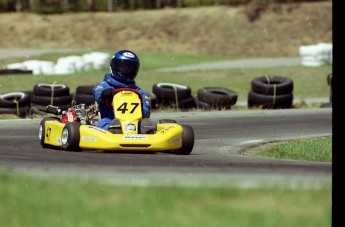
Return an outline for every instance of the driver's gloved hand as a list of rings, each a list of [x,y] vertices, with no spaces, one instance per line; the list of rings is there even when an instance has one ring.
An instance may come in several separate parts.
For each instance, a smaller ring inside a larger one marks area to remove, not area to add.
[[[103,92],[102,90],[101,97],[103,100],[110,99],[110,101],[113,97],[115,93],[114,89],[112,88],[107,88],[109,89],[105,89]]]

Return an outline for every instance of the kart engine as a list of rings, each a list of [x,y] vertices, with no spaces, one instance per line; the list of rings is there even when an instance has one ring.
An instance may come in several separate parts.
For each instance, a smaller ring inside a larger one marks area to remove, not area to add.
[[[86,125],[96,125],[99,119],[99,113],[97,103],[91,105],[81,104],[75,104],[71,107],[70,107],[66,110],[62,111],[59,107],[50,105],[47,106],[46,111],[47,113],[51,113],[57,115],[61,115],[61,122],[64,123],[70,122],[74,122],[76,121]]]

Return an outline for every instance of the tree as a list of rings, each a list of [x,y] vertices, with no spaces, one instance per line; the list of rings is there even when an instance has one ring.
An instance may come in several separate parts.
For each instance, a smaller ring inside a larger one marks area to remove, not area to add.
[[[113,10],[113,0],[108,0],[107,3],[107,10],[108,12],[112,12]]]
[[[94,0],[86,0],[87,10],[88,11],[96,11],[96,9],[95,5]]]
[[[161,0],[156,0],[155,7],[157,9],[163,8],[162,7],[162,5]]]
[[[62,0],[61,2],[61,6],[63,10],[64,11],[68,11],[69,9],[69,0]]]

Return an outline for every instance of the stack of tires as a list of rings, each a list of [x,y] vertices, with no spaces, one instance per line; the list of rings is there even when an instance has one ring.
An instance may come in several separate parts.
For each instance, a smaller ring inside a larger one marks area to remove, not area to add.
[[[262,76],[253,79],[251,83],[251,90],[248,94],[248,108],[276,109],[283,109],[292,108],[293,104],[293,82],[290,78],[277,76]]]
[[[16,115],[20,117],[24,117],[29,113],[30,109],[30,97],[28,93],[24,92],[11,92],[13,93],[8,93],[0,95],[0,114],[11,114]]]
[[[157,104],[158,108],[174,108],[184,110],[192,109],[197,107],[196,99],[192,96],[191,88],[188,86],[172,83],[157,83],[153,85],[152,89],[152,93],[156,96],[157,100]]]
[[[58,107],[62,110],[67,110],[70,106],[71,108],[72,99],[72,95],[70,95],[70,90],[68,86],[63,84],[53,84],[39,83],[34,86],[33,91],[31,95],[31,108],[30,113],[33,114],[45,114],[45,110],[48,104],[49,105],[53,105]]]
[[[332,85],[333,84],[332,79],[332,73],[330,73],[327,77],[327,83],[330,87],[330,103],[332,103],[332,98],[333,94]]]
[[[327,83],[330,87],[330,102],[324,103],[321,104],[321,108],[332,108],[332,103],[333,99],[332,101],[333,96],[332,85],[333,84],[332,79],[332,73],[331,73],[327,75]]]
[[[95,85],[81,85],[83,86],[78,86],[76,89],[75,96],[74,94],[74,99],[76,102],[76,104],[80,104],[82,103],[87,105],[91,105],[95,103],[95,99],[93,93],[92,94],[92,90],[94,86]]]
[[[230,89],[223,87],[206,87],[199,89],[197,93],[197,99],[200,106],[202,105],[203,109],[231,109],[232,106],[236,104],[238,96],[236,92]]]

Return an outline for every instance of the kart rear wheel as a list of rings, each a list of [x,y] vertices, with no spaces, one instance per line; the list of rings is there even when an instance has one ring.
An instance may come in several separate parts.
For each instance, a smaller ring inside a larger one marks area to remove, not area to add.
[[[43,118],[40,123],[39,130],[39,138],[41,146],[44,148],[50,147],[49,145],[45,144],[44,139],[45,141],[45,136],[46,132],[45,127],[45,122],[50,121],[57,121],[61,120],[57,117],[45,117],[47,118]]]
[[[183,132],[182,133],[182,147],[178,150],[176,150],[176,154],[183,155],[190,155],[191,151],[192,152],[194,145],[194,132],[191,126],[187,125],[182,125]]]
[[[80,151],[81,149],[79,148],[80,134],[79,127],[80,129],[81,123],[79,122],[68,122],[63,129],[61,137],[62,147],[65,151]]]

